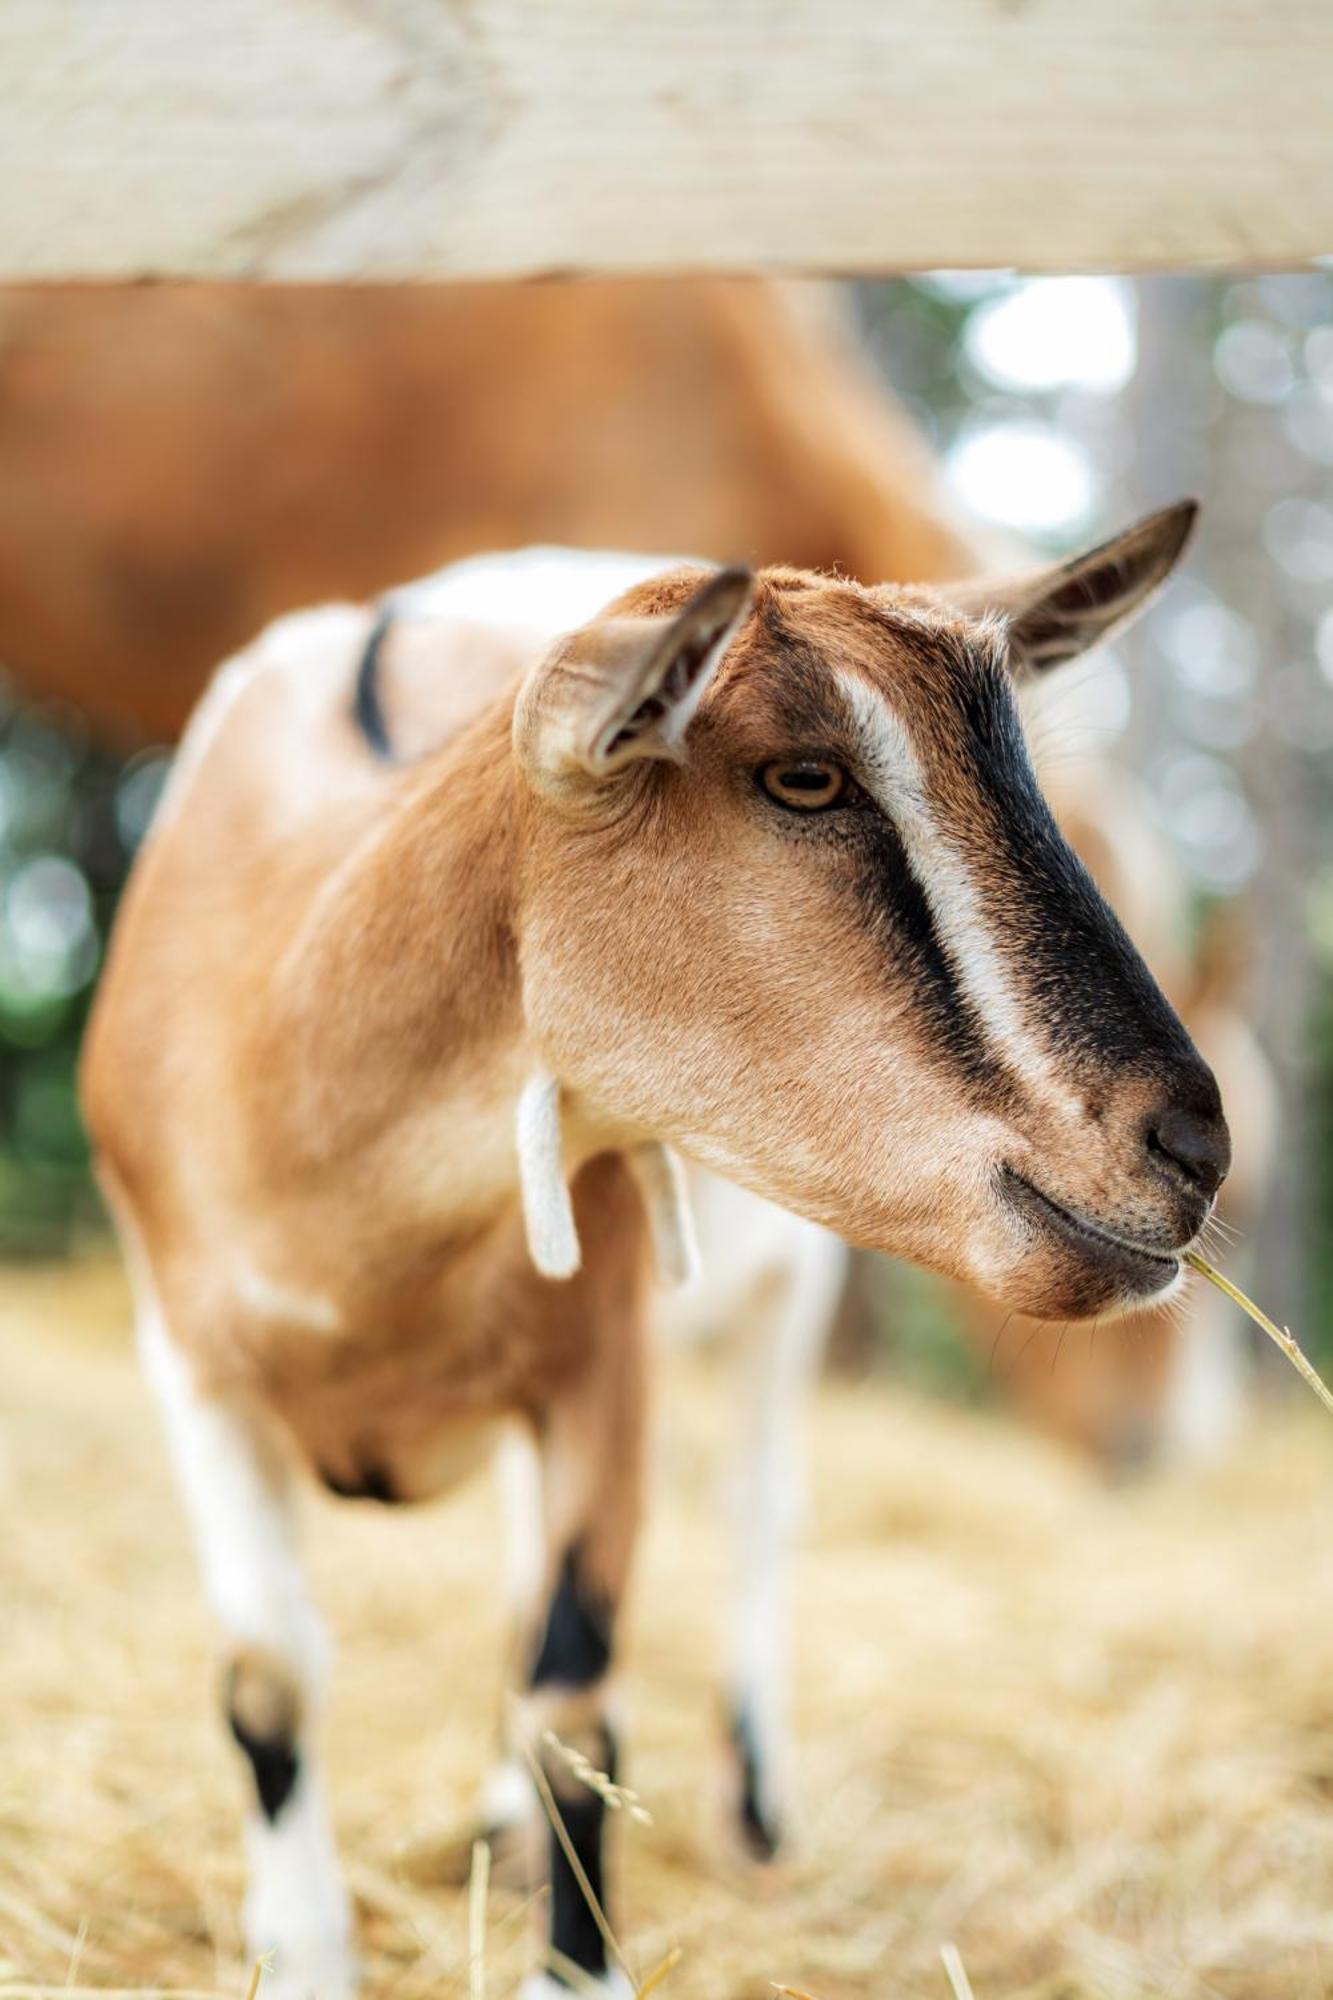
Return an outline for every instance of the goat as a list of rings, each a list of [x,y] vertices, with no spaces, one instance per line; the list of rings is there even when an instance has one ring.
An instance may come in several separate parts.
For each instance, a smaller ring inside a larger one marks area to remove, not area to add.
[[[115,731],[176,737],[216,661],[278,613],[343,592],[371,595],[405,572],[539,539],[656,551],[663,546],[934,584],[1010,557],[966,525],[906,415],[865,365],[830,288],[805,282],[710,277],[408,287],[0,288],[0,655],[24,687]],[[1180,1431],[1216,1439],[1236,1411],[1235,1327],[1219,1326],[1220,1296],[1198,1286],[1172,1321],[1141,1315],[1113,1341],[1065,1344],[1054,1370],[1049,1346],[1013,1321],[996,1351],[996,1371],[1022,1407],[1062,1435],[1117,1462]],[[1166,841],[1153,835],[1141,800],[1097,757],[1051,796],[1057,818],[1245,1116],[1247,1169],[1258,1183],[1274,1087],[1245,1024],[1238,978],[1206,997],[1180,946],[1190,927],[1183,895],[1161,896],[1174,871]],[[987,1367],[1003,1320],[972,1296],[961,1315]],[[1059,687],[1060,739],[1066,760],[1070,689]],[[1234,1177],[1227,1190],[1227,1220],[1245,1220]]]
[[[353,1987],[350,1929],[311,1739],[323,1653],[291,1534],[290,1464],[304,1457],[335,1491],[400,1502],[441,1493],[477,1462],[506,1418],[527,1424],[540,1452],[545,1560],[524,1649],[523,1729],[541,1756],[547,1728],[613,1775],[618,1755],[607,1684],[637,1527],[648,1240],[679,1267],[686,1231],[667,1145],[846,1237],[968,1280],[1041,1317],[1085,1317],[1171,1297],[1230,1160],[1213,1076],[1050,816],[1027,760],[1010,679],[1066,660],[1133,613],[1178,561],[1195,512],[1183,502],[1054,570],[940,590],[871,588],[802,571],[675,566],[636,578],[571,630],[569,593],[537,591],[579,558],[491,564],[491,601],[405,621],[398,676],[449,719],[434,748],[402,764],[375,753],[357,719],[392,708],[394,622],[345,606],[282,621],[222,673],[197,713],[123,903],[87,1042],[82,1090],[101,1180],[127,1252],[147,1370],[160,1398],[226,1654],[226,1712],[255,1778],[246,1927],[253,1948],[275,1953],[278,1993],[333,2000]],[[550,1964],[528,1991],[559,1995],[564,1972],[624,1992],[583,1888],[604,1901],[603,1802],[552,1752],[547,1773],[564,1825],[550,1844]]]

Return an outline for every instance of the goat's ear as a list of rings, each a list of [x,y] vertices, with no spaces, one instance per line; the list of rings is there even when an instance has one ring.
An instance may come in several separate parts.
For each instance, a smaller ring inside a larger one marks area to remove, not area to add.
[[[521,694],[515,721],[515,748],[530,779],[539,789],[564,793],[582,781],[607,779],[638,758],[678,759],[685,732],[721,659],[749,611],[755,582],[751,570],[733,565],[710,576],[678,613],[669,616],[610,618],[575,633],[530,678]]]
[[[1148,517],[1112,539],[1060,565],[1018,577],[970,581],[942,592],[950,604],[973,616],[998,615],[1007,619],[1012,660],[1017,672],[1043,672],[1083,652],[1129,621],[1171,574],[1188,544],[1198,511],[1197,502],[1186,499]]]

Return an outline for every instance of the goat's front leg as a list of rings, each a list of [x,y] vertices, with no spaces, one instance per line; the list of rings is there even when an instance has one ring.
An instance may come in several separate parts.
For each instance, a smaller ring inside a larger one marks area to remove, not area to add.
[[[812,1380],[829,1335],[845,1279],[846,1249],[817,1226],[787,1217],[782,1259],[757,1284],[735,1330],[733,1420],[728,1433],[727,1487],[731,1530],[731,1588],[725,1628],[724,1692],[732,1767],[730,1801],[739,1842],[752,1858],[767,1862],[781,1845],[789,1803],[789,1546],[802,1509],[805,1459],[804,1423]]]
[[[622,1327],[615,1348],[600,1354],[577,1389],[551,1409],[540,1439],[545,1558],[544,1608],[528,1651],[525,1692],[518,1702],[518,1721],[529,1755],[538,1762],[560,1823],[549,1828],[550,1910],[550,1970],[528,1981],[523,2000],[568,2000],[571,1980],[618,1997],[633,1991],[608,1944],[597,1915],[607,1911],[604,1847],[608,1809],[601,1791],[578,1774],[578,1759],[614,1782],[620,1752],[609,1690],[615,1631],[638,1527],[642,1413],[639,1329]]]
[[[254,1798],[246,1823],[249,1885],[245,1909],[246,1944],[252,1957],[270,1956],[271,1969],[264,1981],[265,2000],[347,2000],[355,1989],[350,1910],[336,1858],[313,1741],[326,1647],[297,1554],[286,1468],[258,1421],[235,1405],[202,1395],[156,1310],[141,1313],[141,1349],[165,1416],[169,1442],[194,1532],[205,1588],[225,1641],[223,1689],[226,1721],[247,1762]]]

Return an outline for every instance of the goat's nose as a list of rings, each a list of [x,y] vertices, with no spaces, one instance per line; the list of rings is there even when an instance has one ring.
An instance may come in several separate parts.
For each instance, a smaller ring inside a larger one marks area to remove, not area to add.
[[[1206,1114],[1169,1106],[1158,1113],[1150,1123],[1147,1133],[1148,1150],[1156,1155],[1209,1200],[1215,1195],[1230,1166],[1230,1141],[1226,1123],[1220,1113]]]

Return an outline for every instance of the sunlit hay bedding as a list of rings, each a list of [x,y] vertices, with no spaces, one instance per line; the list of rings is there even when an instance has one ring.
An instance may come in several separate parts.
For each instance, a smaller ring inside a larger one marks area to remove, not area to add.
[[[655,1507],[629,1629],[630,1778],[654,1812],[652,1827],[621,1826],[619,1929],[642,1972],[682,1946],[665,2000],[758,2000],[783,1983],[823,2000],[949,2000],[940,1947],[955,1944],[979,2000],[1181,1996],[1295,2000],[1333,1991],[1333,1442],[1314,1405],[1283,1411],[1222,1471],[1109,1493],[1044,1446],[993,1419],[927,1406],[879,1387],[826,1387],[814,1418],[815,1508],[798,1569],[802,1835],[797,1855],[768,1881],[728,1860],[714,1834],[708,1664],[720,1571],[711,1503],[718,1417],[711,1362],[676,1358],[663,1386]],[[215,1719],[210,1639],[156,1430],[129,1353],[119,1282],[92,1271],[0,1277],[0,1606],[0,1992],[112,1987],[242,1994],[246,1981],[236,1925],[240,1778]],[[491,1737],[501,1644],[494,1509],[484,1483],[445,1506],[398,1516],[314,1501],[315,1576],[341,1646],[332,1705],[332,1783],[338,1820],[363,1916],[370,1993],[403,1998],[467,1993],[467,1892],[450,1874]],[[496,1886],[486,1912],[487,1995],[509,1996],[531,1950],[532,1910]]]

